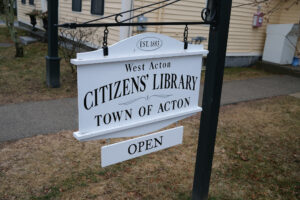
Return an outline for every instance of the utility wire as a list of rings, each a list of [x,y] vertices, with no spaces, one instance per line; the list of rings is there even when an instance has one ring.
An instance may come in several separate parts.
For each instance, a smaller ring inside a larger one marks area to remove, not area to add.
[[[136,18],[145,14],[149,13],[153,11],[167,6],[175,3],[181,0],[175,0],[171,2],[163,5],[159,7],[155,8],[152,9],[144,12],[140,14],[129,18],[124,20],[120,21],[120,23],[131,20],[131,19]],[[146,6],[146,7],[150,7],[148,6],[150,5]]]
[[[172,0],[162,0],[164,1],[159,1],[161,2],[154,3],[144,6],[129,10],[124,11],[119,13],[110,15],[103,17],[102,17],[85,22],[82,24],[86,24],[100,20],[112,17],[115,17],[122,16],[122,14],[138,10],[152,6],[163,3],[171,1]],[[179,1],[182,1],[180,0],[175,0],[171,2],[162,6],[152,9],[149,11],[142,13],[141,15],[161,8],[171,4],[175,3]],[[126,19],[120,22],[123,22],[129,20],[133,18],[137,17],[136,15],[135,17],[131,17],[130,19]],[[138,17],[139,16],[140,16],[139,14]]]
[[[253,5],[263,3],[268,1],[270,0],[263,0],[261,1],[257,1],[249,3],[241,4],[234,6],[231,7],[233,8],[240,7]]]

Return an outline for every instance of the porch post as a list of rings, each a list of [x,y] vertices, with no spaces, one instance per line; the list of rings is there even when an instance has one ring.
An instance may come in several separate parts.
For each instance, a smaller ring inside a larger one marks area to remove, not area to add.
[[[48,0],[48,56],[46,56],[46,80],[48,87],[55,88],[60,87],[60,59],[58,56],[58,28],[53,24],[58,24],[58,0]]]

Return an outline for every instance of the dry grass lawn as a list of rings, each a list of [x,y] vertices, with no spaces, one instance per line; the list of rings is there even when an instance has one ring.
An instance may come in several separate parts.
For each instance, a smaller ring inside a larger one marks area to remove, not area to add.
[[[63,131],[59,133],[50,135],[42,135],[17,141],[0,144],[0,199],[127,199],[190,199],[194,169],[196,146],[200,115],[178,122],[185,127],[184,141],[182,145],[108,167],[100,168],[100,147],[106,143],[102,140],[81,143],[72,138],[72,131]],[[210,200],[249,200],[295,200],[300,199],[300,176],[299,172],[300,152],[300,100],[293,97],[280,97],[221,107],[210,191]],[[116,138],[112,142],[117,142]]]
[[[259,78],[274,75],[273,73],[267,72],[262,69],[257,68],[256,66],[251,66],[253,67],[239,67],[225,68],[224,73],[224,81],[243,80],[253,78]]]
[[[15,58],[15,50],[14,46],[10,47],[0,47],[0,104],[17,103],[28,101],[45,100],[69,97],[73,97],[77,95],[76,75],[72,74],[68,65],[62,59],[61,64],[61,88],[48,88],[46,84],[46,66],[45,57],[47,54],[47,44],[38,42],[30,45],[24,46],[24,57],[20,58]],[[11,43],[7,28],[0,28],[0,42]],[[20,35],[26,35],[27,33],[23,31],[20,31]]]

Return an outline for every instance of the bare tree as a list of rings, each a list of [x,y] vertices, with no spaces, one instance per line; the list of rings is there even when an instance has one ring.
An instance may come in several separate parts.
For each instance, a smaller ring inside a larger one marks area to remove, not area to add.
[[[87,28],[83,29],[84,28],[70,29],[60,28],[59,31],[59,36],[60,34],[59,41],[59,45],[62,55],[64,59],[69,65],[71,69],[71,72],[74,73],[76,72],[76,69],[74,65],[70,63],[70,59],[74,58],[75,57],[77,52],[82,52],[87,46],[87,44],[90,40],[94,32],[92,29]]]
[[[23,46],[20,41],[18,37],[17,31],[15,27],[14,26],[14,16],[15,18],[14,11],[14,6],[16,2],[16,0],[3,0],[4,4],[4,9],[6,20],[6,24],[10,33],[12,39],[15,45],[16,52],[15,57],[23,57],[24,55],[23,50]]]
[[[259,0],[252,0],[248,2],[232,6],[232,8],[240,7],[255,6],[259,6],[263,8],[264,16],[265,20],[268,22],[273,14],[282,9],[285,9],[285,11],[289,11],[289,9],[296,5],[300,4],[300,0]]]
[[[3,13],[4,13],[4,4],[3,0],[0,0],[0,14]]]

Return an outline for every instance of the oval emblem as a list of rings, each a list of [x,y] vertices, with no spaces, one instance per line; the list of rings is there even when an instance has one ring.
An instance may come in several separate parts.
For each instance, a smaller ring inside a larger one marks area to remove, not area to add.
[[[144,51],[153,51],[159,49],[161,46],[162,48],[162,40],[158,38],[154,37],[147,37],[140,39],[137,43],[137,48]]]

